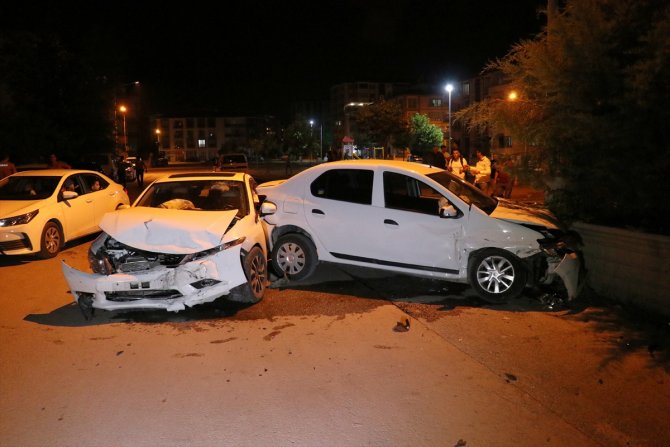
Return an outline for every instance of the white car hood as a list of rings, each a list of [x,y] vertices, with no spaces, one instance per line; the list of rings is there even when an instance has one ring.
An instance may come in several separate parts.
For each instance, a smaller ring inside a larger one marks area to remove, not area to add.
[[[105,214],[100,223],[100,228],[119,242],[135,248],[147,251],[174,254],[190,254],[216,247],[224,243],[224,234],[237,213],[237,210],[219,211],[205,211],[183,210],[142,207],[136,207]]]
[[[19,201],[9,200],[0,201],[0,218],[12,217],[24,214],[35,210],[42,207],[44,200],[23,200]]]
[[[556,229],[560,228],[558,219],[546,208],[539,206],[525,205],[503,199],[499,199],[498,205],[490,216],[496,218],[516,223],[526,224],[541,225],[551,229]]]

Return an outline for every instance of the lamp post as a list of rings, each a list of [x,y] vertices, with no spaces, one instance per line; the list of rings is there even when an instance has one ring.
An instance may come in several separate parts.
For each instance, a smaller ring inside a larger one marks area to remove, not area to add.
[[[448,94],[448,130],[449,134],[448,135],[449,141],[448,148],[451,153],[452,147],[452,134],[451,111],[451,94],[453,90],[453,85],[450,83],[448,83],[445,88]]]
[[[155,129],[155,130],[157,146],[160,150],[160,138],[161,130],[158,128]]]
[[[320,128],[320,158],[323,159],[323,132],[322,125],[321,122],[319,126]],[[313,134],[313,130],[314,120],[312,119],[309,120],[310,128],[310,136],[311,138]]]
[[[119,106],[119,110],[122,114],[123,118],[123,126],[124,146],[124,150],[126,153],[128,148],[127,141],[127,135],[126,120],[126,116],[127,108],[123,105]]]

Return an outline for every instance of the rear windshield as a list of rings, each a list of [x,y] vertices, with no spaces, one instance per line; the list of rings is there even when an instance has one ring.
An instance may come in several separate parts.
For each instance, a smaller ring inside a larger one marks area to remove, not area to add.
[[[246,163],[246,157],[243,155],[232,154],[234,155],[225,155],[221,157],[221,159],[222,163]]]

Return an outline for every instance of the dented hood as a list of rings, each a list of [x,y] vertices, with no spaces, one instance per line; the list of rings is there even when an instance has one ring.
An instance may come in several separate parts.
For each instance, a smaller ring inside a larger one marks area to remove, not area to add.
[[[237,210],[219,211],[205,211],[181,210],[141,207],[136,207],[105,214],[100,223],[100,228],[119,242],[138,249],[154,252],[174,254],[189,254],[209,249],[221,245],[224,241],[224,234],[236,215]]]
[[[541,206],[536,205],[522,204],[503,199],[499,199],[498,205],[490,216],[496,218],[516,223],[525,224],[540,225],[552,229],[558,229],[560,226],[558,219],[547,209]]]

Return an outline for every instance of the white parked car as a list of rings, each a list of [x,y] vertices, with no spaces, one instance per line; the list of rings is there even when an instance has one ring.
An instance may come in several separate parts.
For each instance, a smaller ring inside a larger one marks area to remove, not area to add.
[[[253,177],[243,173],[178,173],[159,179],[146,188],[130,208],[105,215],[100,224],[103,232],[90,246],[89,261],[92,273],[80,271],[62,262],[62,269],[70,289],[86,318],[92,316],[94,309],[114,310],[161,309],[175,312],[225,296],[234,301],[254,303],[262,299],[267,283],[267,256],[266,239],[257,209],[259,204]]]
[[[34,171],[23,171],[10,176],[0,181],[0,255],[13,255],[36,254],[40,257],[47,258],[56,256],[66,242],[100,231],[99,222],[104,214],[129,203],[129,199],[123,187],[101,173],[87,170],[59,169],[45,169]]]
[[[549,286],[554,294],[561,293],[564,300],[577,297],[581,284],[583,268],[574,233],[564,232],[553,215],[545,209],[525,207],[506,200],[492,198],[470,184],[441,169],[404,161],[361,160],[333,162],[314,166],[288,179],[264,183],[257,188],[262,201],[261,213],[267,226],[273,270],[298,281],[310,276],[319,260],[382,269],[400,273],[470,284],[481,297],[492,302],[502,302],[520,295],[526,286]]]
[[[218,162],[218,169],[221,171],[229,171],[248,170],[248,161],[246,155],[242,153],[230,153],[221,155]]]

